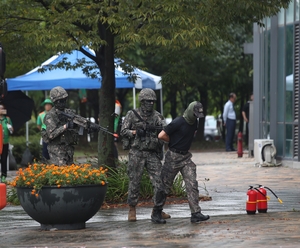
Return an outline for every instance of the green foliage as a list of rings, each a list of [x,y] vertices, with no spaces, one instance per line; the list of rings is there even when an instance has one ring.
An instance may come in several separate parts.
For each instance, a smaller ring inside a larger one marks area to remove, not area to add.
[[[16,160],[17,164],[20,164],[22,159],[22,156],[26,148],[26,142],[25,137],[19,136],[13,136],[11,137],[10,138],[10,143],[14,146],[13,149],[13,154]],[[28,146],[30,151],[32,155],[34,160],[39,161],[41,158],[41,153],[42,149],[40,143],[40,138],[41,138],[40,134],[35,134],[37,135],[29,136],[29,141],[30,141]]]
[[[120,161],[119,166],[115,169],[109,169],[108,174],[108,189],[105,200],[108,202],[124,202],[127,200],[129,179],[127,175],[127,161]],[[150,199],[153,195],[153,188],[148,174],[145,169],[141,180],[140,191],[140,199]],[[186,195],[184,186],[183,185],[183,180],[181,175],[178,175],[174,181],[174,184],[172,188],[171,196],[181,197]]]
[[[17,195],[16,189],[13,187],[9,187],[7,190],[7,202],[12,204],[15,205],[20,205],[20,202]]]
[[[38,128],[37,127],[36,122],[32,121],[29,121],[28,124],[28,131],[29,136],[33,136],[40,135],[40,132]],[[25,138],[26,134],[26,125],[24,124],[18,131],[13,133],[12,137],[21,136]]]
[[[179,173],[174,180],[172,189],[171,190],[171,194],[170,194],[171,196],[184,197],[186,196],[186,192],[183,179],[182,175]]]

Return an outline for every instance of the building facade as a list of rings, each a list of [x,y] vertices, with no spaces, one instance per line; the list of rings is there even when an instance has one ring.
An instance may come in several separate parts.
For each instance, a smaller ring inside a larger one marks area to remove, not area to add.
[[[293,0],[287,9],[282,9],[278,15],[273,17],[264,19],[264,26],[254,25],[253,30],[254,35],[253,44],[253,61],[254,65],[253,90],[254,95],[253,110],[253,122],[254,128],[253,135],[254,139],[273,139],[277,150],[277,157],[281,158],[286,161],[300,162],[300,105],[300,89],[299,85],[300,69],[300,0]]]

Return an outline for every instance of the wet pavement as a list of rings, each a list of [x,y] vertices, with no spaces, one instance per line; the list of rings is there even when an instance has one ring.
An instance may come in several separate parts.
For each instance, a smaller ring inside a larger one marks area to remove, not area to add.
[[[199,224],[191,224],[189,207],[187,203],[180,204],[166,205],[164,211],[171,214],[172,218],[168,220],[166,225],[157,225],[150,222],[151,207],[137,207],[137,214],[138,221],[134,223],[127,222],[128,208],[108,209],[102,209],[86,223],[86,229],[74,231],[40,231],[39,224],[30,218],[20,206],[8,206],[0,211],[0,247],[159,247],[267,247],[300,247],[300,230],[299,226],[300,208],[300,193],[298,187],[300,179],[300,169],[291,168],[283,166],[279,167],[255,167],[254,158],[249,158],[245,153],[243,158],[237,158],[236,153],[217,152],[211,153],[199,153],[193,152],[193,159],[197,166],[200,194],[212,196],[212,201],[200,202],[203,213],[211,216],[210,220]],[[280,204],[275,197],[268,192],[271,198],[268,204],[268,214],[247,215],[245,209],[246,193],[249,185],[260,184],[270,187],[284,203]],[[9,176],[13,176],[16,172],[10,171]]]

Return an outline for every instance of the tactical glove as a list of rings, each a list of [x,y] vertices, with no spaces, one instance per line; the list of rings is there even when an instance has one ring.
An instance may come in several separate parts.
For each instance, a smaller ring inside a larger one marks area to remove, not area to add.
[[[137,136],[141,137],[145,137],[146,135],[146,131],[142,129],[137,129],[136,132]]]
[[[74,124],[73,121],[68,121],[66,124],[66,129],[73,129],[74,128]]]

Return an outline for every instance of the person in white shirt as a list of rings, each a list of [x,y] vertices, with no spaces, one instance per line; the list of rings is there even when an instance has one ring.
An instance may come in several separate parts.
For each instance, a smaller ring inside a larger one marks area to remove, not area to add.
[[[234,105],[233,105],[236,100],[236,94],[234,93],[230,93],[229,95],[229,99],[224,106],[223,117],[224,125],[226,128],[226,142],[225,140],[226,146],[226,151],[230,152],[231,151],[236,151],[233,147],[233,142],[235,133],[236,123],[236,114],[234,109]]]

